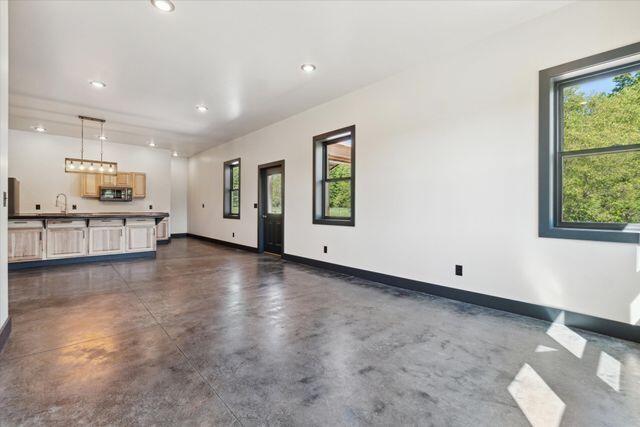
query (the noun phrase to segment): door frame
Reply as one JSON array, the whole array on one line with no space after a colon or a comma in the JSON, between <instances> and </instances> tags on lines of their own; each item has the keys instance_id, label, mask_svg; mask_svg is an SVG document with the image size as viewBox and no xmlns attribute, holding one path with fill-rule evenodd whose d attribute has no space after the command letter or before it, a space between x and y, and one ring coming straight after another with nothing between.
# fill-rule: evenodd
<instances>
[{"instance_id":1,"label":"door frame","mask_svg":"<svg viewBox=\"0 0 640 427\"><path fill-rule=\"evenodd\" d=\"M285 173L285 159L260 165L258 165L258 190L257 217L258 253L264 253L264 237L262 228L263 220L262 216L263 212L263 204L262 197L266 196L262 193L262 174L263 170L279 166L282 170L282 187L281 191L282 217L281 238L282 246L282 256L285 252Z\"/></svg>"}]
</instances>

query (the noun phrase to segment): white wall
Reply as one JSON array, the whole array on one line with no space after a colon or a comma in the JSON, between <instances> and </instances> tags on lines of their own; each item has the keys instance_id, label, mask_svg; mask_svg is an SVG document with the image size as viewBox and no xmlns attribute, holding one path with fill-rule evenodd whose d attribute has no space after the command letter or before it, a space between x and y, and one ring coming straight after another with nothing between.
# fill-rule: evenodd
<instances>
[{"instance_id":1,"label":"white wall","mask_svg":"<svg viewBox=\"0 0 640 427\"><path fill-rule=\"evenodd\" d=\"M68 197L68 208L70 212L73 204L77 204L77 212L136 211L149 211L149 205L153 205L153 211L171 212L171 156L169 151L131 145L119 144L108 142L104 144L104 159L118 161L118 170L125 172L146 172L147 197L126 203L102 202L94 198L80 198L81 174L64 173L64 157L80 157L80 138L75 138L15 130L9 130L9 176L18 178L20 182L20 213L36 212L34 204L41 204L41 212L57 212L61 209L54 206L57 193L66 193ZM85 141L85 158L99 159L99 141Z\"/></svg>"},{"instance_id":2,"label":"white wall","mask_svg":"<svg viewBox=\"0 0 640 427\"><path fill-rule=\"evenodd\" d=\"M188 160L184 158L172 158L171 163L171 222L171 234L183 233L187 233L187 223L188 219L187 206L188 180Z\"/></svg>"},{"instance_id":3,"label":"white wall","mask_svg":"<svg viewBox=\"0 0 640 427\"><path fill-rule=\"evenodd\" d=\"M538 238L537 233L538 70L639 41L640 2L578 2L439 60L432 61L191 158L189 162L189 232L256 247L257 164L286 159L286 201L285 252L296 255L512 299L550 306L625 322L631 321L630 304L640 294L640 275L636 270L636 245ZM352 124L357 125L356 227L312 225L312 136ZM222 219L222 162L237 157L242 157L242 220ZM454 264L464 264L464 277L454 276ZM328 254L322 254L322 245L328 245Z\"/></svg>"},{"instance_id":4,"label":"white wall","mask_svg":"<svg viewBox=\"0 0 640 427\"><path fill-rule=\"evenodd\" d=\"M8 135L8 2L4 0L0 0L0 194L7 191ZM7 208L0 204L0 225L0 331L8 317L8 287L7 264Z\"/></svg>"}]
</instances>

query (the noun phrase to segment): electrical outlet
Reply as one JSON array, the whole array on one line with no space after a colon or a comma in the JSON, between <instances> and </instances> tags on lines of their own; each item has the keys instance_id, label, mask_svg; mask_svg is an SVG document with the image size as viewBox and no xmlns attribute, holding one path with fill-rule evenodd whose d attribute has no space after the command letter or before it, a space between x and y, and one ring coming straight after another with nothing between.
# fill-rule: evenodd
<instances>
[{"instance_id":1,"label":"electrical outlet","mask_svg":"<svg viewBox=\"0 0 640 427\"><path fill-rule=\"evenodd\" d=\"M455 268L455 275L459 276L463 276L463 266L461 265L456 265Z\"/></svg>"},{"instance_id":2,"label":"electrical outlet","mask_svg":"<svg viewBox=\"0 0 640 427\"><path fill-rule=\"evenodd\" d=\"M152 210L153 209L153 205L149 205L149 209Z\"/></svg>"},{"instance_id":3,"label":"electrical outlet","mask_svg":"<svg viewBox=\"0 0 640 427\"><path fill-rule=\"evenodd\" d=\"M40 204L36 204L35 206L35 210L39 210L41 209L41 205Z\"/></svg>"},{"instance_id":4,"label":"electrical outlet","mask_svg":"<svg viewBox=\"0 0 640 427\"><path fill-rule=\"evenodd\" d=\"M255 202L253 206L255 206L253 207L257 209L258 208L258 204L256 203Z\"/></svg>"},{"instance_id":5,"label":"electrical outlet","mask_svg":"<svg viewBox=\"0 0 640 427\"><path fill-rule=\"evenodd\" d=\"M235 232L232 232L232 237L235 237Z\"/></svg>"},{"instance_id":6,"label":"electrical outlet","mask_svg":"<svg viewBox=\"0 0 640 427\"><path fill-rule=\"evenodd\" d=\"M72 205L72 210L76 210L77 209L77 205L75 204Z\"/></svg>"},{"instance_id":7,"label":"electrical outlet","mask_svg":"<svg viewBox=\"0 0 640 427\"><path fill-rule=\"evenodd\" d=\"M325 254L328 253L328 247L326 245L323 247L323 251Z\"/></svg>"}]
</instances>

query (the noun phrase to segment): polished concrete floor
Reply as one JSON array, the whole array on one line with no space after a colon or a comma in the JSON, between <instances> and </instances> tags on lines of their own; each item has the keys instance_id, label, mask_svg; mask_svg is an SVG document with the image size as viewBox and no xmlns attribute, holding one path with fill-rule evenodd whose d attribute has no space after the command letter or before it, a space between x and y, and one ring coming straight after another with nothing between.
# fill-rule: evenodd
<instances>
[{"instance_id":1,"label":"polished concrete floor","mask_svg":"<svg viewBox=\"0 0 640 427\"><path fill-rule=\"evenodd\" d=\"M189 239L177 239L159 250L157 259L40 269L10 274L10 309L13 322L12 337L0 356L0 425L57 423L61 424L328 425L443 425L452 426L585 425L621 426L640 425L640 345L568 328L559 321L553 324L462 303L401 290L280 260L270 255L256 255Z\"/></svg>"}]
</instances>

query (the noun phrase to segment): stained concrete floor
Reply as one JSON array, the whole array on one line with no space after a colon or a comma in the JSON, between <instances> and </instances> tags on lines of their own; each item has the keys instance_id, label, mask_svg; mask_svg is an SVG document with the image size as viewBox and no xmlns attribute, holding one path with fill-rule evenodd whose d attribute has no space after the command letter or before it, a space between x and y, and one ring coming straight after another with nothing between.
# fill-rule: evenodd
<instances>
[{"instance_id":1,"label":"stained concrete floor","mask_svg":"<svg viewBox=\"0 0 640 427\"><path fill-rule=\"evenodd\" d=\"M401 290L260 255L251 254L190 239L175 239L170 245L159 248L157 259L52 268L10 273L10 309L13 322L13 335L0 356L0 425L59 423L115 424L276 425L451 425L455 426L508 425L640 425L640 345L467 304Z\"/></svg>"}]
</instances>

